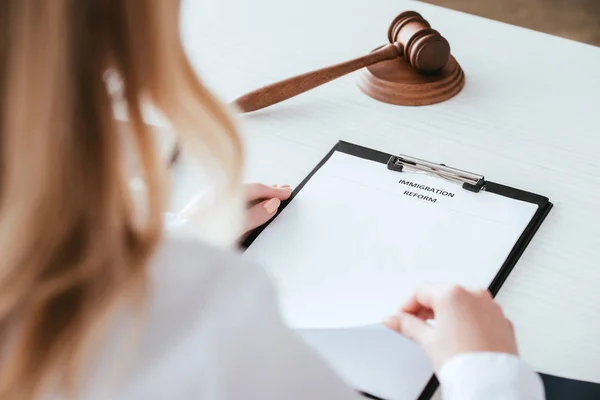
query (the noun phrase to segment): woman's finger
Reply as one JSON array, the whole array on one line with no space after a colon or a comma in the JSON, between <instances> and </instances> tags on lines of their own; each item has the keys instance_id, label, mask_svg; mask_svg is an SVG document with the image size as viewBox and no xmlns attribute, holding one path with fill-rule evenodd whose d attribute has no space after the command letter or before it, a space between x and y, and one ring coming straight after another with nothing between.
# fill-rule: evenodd
<instances>
[{"instance_id":1,"label":"woman's finger","mask_svg":"<svg viewBox=\"0 0 600 400\"><path fill-rule=\"evenodd\" d=\"M398 313L398 314L391 316L384 321L385 326L401 334L411 340L419 344L423 343L425 341L425 337L432 329L426 322L410 314L402 313Z\"/></svg>"},{"instance_id":2,"label":"woman's finger","mask_svg":"<svg viewBox=\"0 0 600 400\"><path fill-rule=\"evenodd\" d=\"M401 308L401 311L406 313L415 314L422 309L427 309L432 310L435 315L436 309L440 307L462 301L467 296L473 296L473 292L457 285L432 285L430 286L425 286L415 291L413 294L405 303ZM477 292L480 297L486 296L479 289Z\"/></svg>"},{"instance_id":3,"label":"woman's finger","mask_svg":"<svg viewBox=\"0 0 600 400\"><path fill-rule=\"evenodd\" d=\"M246 232L250 231L264 224L270 220L276 213L282 201L278 198L273 198L268 200L263 201L249 208L247 212Z\"/></svg>"},{"instance_id":4,"label":"woman's finger","mask_svg":"<svg viewBox=\"0 0 600 400\"><path fill-rule=\"evenodd\" d=\"M424 321L431 319L434 319L435 315L433 311L433 310L427 308L423 308L414 314L417 318L418 318Z\"/></svg>"},{"instance_id":5,"label":"woman's finger","mask_svg":"<svg viewBox=\"0 0 600 400\"><path fill-rule=\"evenodd\" d=\"M425 286L416 290L411 296L404 304L401 308L401 311L406 313L415 314L419 312L423 309L430 310L434 310L434 298L440 294L441 288L434 286Z\"/></svg>"},{"instance_id":6,"label":"woman's finger","mask_svg":"<svg viewBox=\"0 0 600 400\"><path fill-rule=\"evenodd\" d=\"M248 203L252 203L261 200L276 198L280 200L285 200L289 198L291 194L291 188L287 185L280 187L271 187L263 184L257 183L254 183L246 185L246 199Z\"/></svg>"}]
</instances>

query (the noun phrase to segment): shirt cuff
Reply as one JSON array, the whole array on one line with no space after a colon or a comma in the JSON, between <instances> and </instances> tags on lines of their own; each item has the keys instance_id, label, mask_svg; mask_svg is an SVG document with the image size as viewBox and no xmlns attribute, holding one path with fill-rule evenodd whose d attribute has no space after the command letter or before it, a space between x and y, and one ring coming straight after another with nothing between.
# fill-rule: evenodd
<instances>
[{"instance_id":1,"label":"shirt cuff","mask_svg":"<svg viewBox=\"0 0 600 400\"><path fill-rule=\"evenodd\" d=\"M437 375L441 386L443 400L469 400L473 399L500 400L541 400L545 399L544 387L540 376L518 357L512 354L488 352L478 352L458 355L444 363Z\"/></svg>"}]
</instances>

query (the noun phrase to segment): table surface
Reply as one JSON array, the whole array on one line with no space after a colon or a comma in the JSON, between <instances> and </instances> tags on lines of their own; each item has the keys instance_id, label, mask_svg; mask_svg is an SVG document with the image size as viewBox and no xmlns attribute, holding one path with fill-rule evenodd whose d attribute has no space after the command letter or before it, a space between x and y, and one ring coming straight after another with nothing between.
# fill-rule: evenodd
<instances>
[{"instance_id":1,"label":"table surface","mask_svg":"<svg viewBox=\"0 0 600 400\"><path fill-rule=\"evenodd\" d=\"M600 48L417 2L396 0L305 0L297 2L274 0L188 0L182 10L184 43L195 68L209 86L224 102L271 82L362 55L385 42L387 26L400 11L417 10L447 38L466 75L466 84L461 94L441 104L417 108L388 105L364 96L357 86L355 73L288 101L257 112L239 116L247 148L247 180L297 185L339 139L389 152L408 154L484 174L488 179L548 196L555 206L497 296L508 317L515 323L521 354L537 371L600 383L600 119ZM190 180L178 189L176 200L183 204L198 188Z\"/></svg>"}]
</instances>

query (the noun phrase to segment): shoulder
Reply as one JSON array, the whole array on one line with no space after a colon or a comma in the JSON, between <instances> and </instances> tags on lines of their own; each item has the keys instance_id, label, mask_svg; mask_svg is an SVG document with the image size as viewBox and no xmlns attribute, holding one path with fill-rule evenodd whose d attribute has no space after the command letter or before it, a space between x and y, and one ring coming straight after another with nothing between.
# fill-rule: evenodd
<instances>
[{"instance_id":1,"label":"shoulder","mask_svg":"<svg viewBox=\"0 0 600 400\"><path fill-rule=\"evenodd\" d=\"M128 307L117 314L110 324L107 340L103 341L85 389L86 398L95 399L113 398L134 399L163 398L189 398L181 390L202 390L211 388L192 385L199 376L208 376L224 369L219 356L237 340L246 314L244 308L247 303L268 301L274 294L270 281L262 269L244 259L239 252L220 250L192 239L167 238L160 246L149 266L149 282L142 311Z\"/></svg>"},{"instance_id":2,"label":"shoulder","mask_svg":"<svg viewBox=\"0 0 600 400\"><path fill-rule=\"evenodd\" d=\"M175 318L181 313L183 319L202 318L206 313L233 307L248 296L262 297L261 293L271 290L271 283L263 269L243 258L240 252L233 250L221 250L192 239L176 238L168 238L161 246L157 252L150 267L150 292L148 298L149 316L156 315L156 319Z\"/></svg>"},{"instance_id":3,"label":"shoulder","mask_svg":"<svg viewBox=\"0 0 600 400\"><path fill-rule=\"evenodd\" d=\"M152 289L161 292L176 289L179 293L183 288L194 287L197 295L199 286L208 286L213 289L209 291L214 294L215 285L231 285L242 284L246 286L252 283L260 286L268 283L268 278L264 270L243 256L242 251L235 249L220 249L191 238L181 237L168 237L163 242L155 254L150 264L150 275Z\"/></svg>"},{"instance_id":4,"label":"shoulder","mask_svg":"<svg viewBox=\"0 0 600 400\"><path fill-rule=\"evenodd\" d=\"M249 264L240 253L234 250L227 250L219 249L189 237L182 236L178 237L166 237L156 252L150 266L150 275L153 285L161 285L170 281L178 281L183 278L187 282L178 282L188 284L193 280L196 284L200 280L211 279L209 280L222 279L230 274L234 270L238 270Z\"/></svg>"}]
</instances>

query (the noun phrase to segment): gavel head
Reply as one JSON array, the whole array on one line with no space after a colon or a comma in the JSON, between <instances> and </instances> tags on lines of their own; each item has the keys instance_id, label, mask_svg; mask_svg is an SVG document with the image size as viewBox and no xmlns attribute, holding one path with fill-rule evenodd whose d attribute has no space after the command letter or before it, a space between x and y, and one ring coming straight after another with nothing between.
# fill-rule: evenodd
<instances>
[{"instance_id":1,"label":"gavel head","mask_svg":"<svg viewBox=\"0 0 600 400\"><path fill-rule=\"evenodd\" d=\"M447 63L450 57L450 46L447 40L435 30L431 28L429 23L419 14L413 11L407 11L397 16L391 24L388 30L388 39L390 43L398 43L402 44L404 57L410 64L415 69L425 74L434 73L442 69Z\"/></svg>"}]
</instances>

